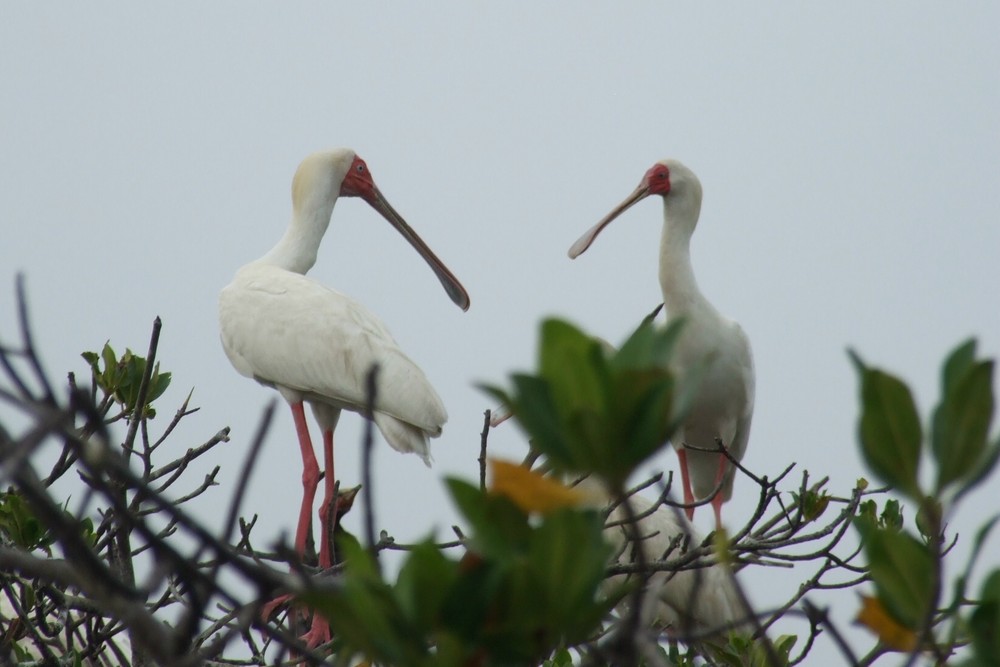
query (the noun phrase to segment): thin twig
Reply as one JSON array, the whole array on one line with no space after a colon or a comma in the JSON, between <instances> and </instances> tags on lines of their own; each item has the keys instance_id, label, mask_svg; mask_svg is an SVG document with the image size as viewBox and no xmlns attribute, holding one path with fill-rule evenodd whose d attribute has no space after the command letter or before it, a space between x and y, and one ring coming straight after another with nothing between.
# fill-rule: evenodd
<instances>
[{"instance_id":1,"label":"thin twig","mask_svg":"<svg viewBox=\"0 0 1000 667\"><path fill-rule=\"evenodd\" d=\"M480 450L480 454L478 459L479 467L480 490L485 492L486 486L487 458L487 445L491 419L491 412L488 408L484 413L484 422L483 429L481 433Z\"/></svg>"},{"instance_id":2,"label":"thin twig","mask_svg":"<svg viewBox=\"0 0 1000 667\"><path fill-rule=\"evenodd\" d=\"M377 397L377 379L379 371L379 364L373 364L366 376L366 419L362 455L362 467L364 499L364 521L366 541L368 548L372 554L375 566L380 572L381 568L376 547L375 530L375 521L373 505L374 488L372 482L371 468L372 464L371 458L374 439L374 408Z\"/></svg>"}]
</instances>

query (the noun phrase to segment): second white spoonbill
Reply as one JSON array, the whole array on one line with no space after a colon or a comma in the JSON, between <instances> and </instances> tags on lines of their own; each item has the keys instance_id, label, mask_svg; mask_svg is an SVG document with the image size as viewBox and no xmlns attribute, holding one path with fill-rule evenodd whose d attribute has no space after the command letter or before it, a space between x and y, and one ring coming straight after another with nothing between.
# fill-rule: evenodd
<instances>
[{"instance_id":1,"label":"second white spoonbill","mask_svg":"<svg viewBox=\"0 0 1000 667\"><path fill-rule=\"evenodd\" d=\"M689 415L674 437L673 444L679 456L685 503L709 497L718 486L719 491L711 499L717 527L721 527L721 504L732 497L735 468L724 455L704 450L717 450L720 441L737 461L746 453L754 404L755 375L750 342L741 327L718 312L699 290L690 258L690 242L699 218L703 188L696 174L677 160L663 160L648 170L633 193L573 244L567 253L573 259L587 250L599 233L612 221L637 202L651 195L663 196L664 220L660 247L659 278L668 319L684 318L685 324L673 356L674 371L681 380L702 368L700 384ZM693 507L686 511L689 518L693 517Z\"/></svg>"}]
</instances>

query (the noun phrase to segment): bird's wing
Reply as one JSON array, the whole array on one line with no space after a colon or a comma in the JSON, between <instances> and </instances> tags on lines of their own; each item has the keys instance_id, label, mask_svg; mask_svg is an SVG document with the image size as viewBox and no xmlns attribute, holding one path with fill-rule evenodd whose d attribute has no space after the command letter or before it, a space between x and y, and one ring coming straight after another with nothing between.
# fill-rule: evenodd
<instances>
[{"instance_id":1,"label":"bird's wing","mask_svg":"<svg viewBox=\"0 0 1000 667\"><path fill-rule=\"evenodd\" d=\"M436 436L447 419L445 407L420 368L402 352L383 324L361 305L307 277L273 267L249 265L242 270L220 296L220 325L223 348L238 371L265 384L281 386L301 393L306 397L358 412L366 402L366 375L374 363L379 365L376 406L379 410Z\"/></svg>"},{"instance_id":2,"label":"bird's wing","mask_svg":"<svg viewBox=\"0 0 1000 667\"><path fill-rule=\"evenodd\" d=\"M754 408L755 396L755 372L751 347L749 339L738 323L732 324L741 352L737 361L738 380L741 384L741 393L744 398L742 409L736 417L735 429L732 441L728 445L731 454L738 462L744 458L748 445ZM736 466L730 466L727 471L721 491L722 497L728 501L732 495L736 471Z\"/></svg>"},{"instance_id":3,"label":"bird's wing","mask_svg":"<svg viewBox=\"0 0 1000 667\"><path fill-rule=\"evenodd\" d=\"M737 420L736 434L730 447L735 458L740 461L745 454L748 442L755 401L755 371L750 341L741 327L735 323L736 333L743 351L739 365L745 400L744 408Z\"/></svg>"}]
</instances>

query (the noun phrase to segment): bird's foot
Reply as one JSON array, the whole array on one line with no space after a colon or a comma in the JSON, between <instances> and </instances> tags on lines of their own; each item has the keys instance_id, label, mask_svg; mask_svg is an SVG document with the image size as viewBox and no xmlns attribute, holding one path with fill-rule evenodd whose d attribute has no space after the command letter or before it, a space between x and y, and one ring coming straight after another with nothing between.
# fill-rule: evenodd
<instances>
[{"instance_id":1,"label":"bird's foot","mask_svg":"<svg viewBox=\"0 0 1000 667\"><path fill-rule=\"evenodd\" d=\"M260 618L265 622L270 620L281 608L288 606L297 612L300 619L305 620L309 614L309 608L295 601L291 593L278 596L264 604L260 611ZM311 649L326 643L332 638L327 620L320 614L313 611L311 626L308 632L299 638Z\"/></svg>"},{"instance_id":2,"label":"bird's foot","mask_svg":"<svg viewBox=\"0 0 1000 667\"><path fill-rule=\"evenodd\" d=\"M300 638L306 645L310 649L314 649L319 646L325 644L331 640L331 634L328 622L320 613L314 611L310 630Z\"/></svg>"}]
</instances>

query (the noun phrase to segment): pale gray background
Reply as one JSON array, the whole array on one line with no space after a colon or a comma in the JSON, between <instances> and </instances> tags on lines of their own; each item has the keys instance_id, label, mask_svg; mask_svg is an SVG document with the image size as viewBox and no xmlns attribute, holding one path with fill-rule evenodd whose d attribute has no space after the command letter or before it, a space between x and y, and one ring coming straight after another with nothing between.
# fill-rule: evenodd
<instances>
[{"instance_id":1,"label":"pale gray background","mask_svg":"<svg viewBox=\"0 0 1000 667\"><path fill-rule=\"evenodd\" d=\"M436 386L451 414L432 469L379 443L376 460L378 524L403 541L447 532L454 516L438 481L449 473L474 478L483 410L493 405L473 384L503 381L510 370L533 366L537 323L545 315L565 316L615 343L659 300L656 266L661 219L660 202L644 202L607 230L588 253L572 263L564 254L573 241L631 190L654 160L680 157L701 176L706 197L692 252L701 287L720 310L741 322L753 341L757 367L757 406L746 465L772 476L791 461L831 480L831 490L843 494L864 473L855 444L856 380L844 352L847 345L912 380L925 413L937 396L937 363L953 344L974 333L986 355L999 352L1000 155L1000 5L986 2L951 5L905 2L809 7L756 3L714 11L657 3L540 3L515 7L462 3L314 3L261 8L233 2L149 7L5 6L0 24L0 326L5 341L14 339L13 276L25 271L40 348L52 376L85 369L78 353L111 342L144 353L153 316L164 318L159 358L176 380L161 404L161 426L191 387L200 411L171 439L174 454L230 424L233 438L211 461L225 465L222 484L231 484L270 392L235 374L217 342L216 297L238 266L264 253L281 235L290 216L289 183L300 158L314 150L347 144L367 160L382 191L469 289L473 306L465 315L452 305L423 261L374 212L357 200L340 202L312 276L353 296L382 318ZM244 510L261 514L258 539L294 529L301 466L289 415L282 404ZM360 418L346 415L337 433L338 472L346 485L358 481ZM765 606L790 596L800 578L780 572L745 576L755 600ZM958 528L966 536L996 507L995 482L969 499ZM723 517L734 528L748 516L757 491L743 478ZM509 427L491 437L494 452L519 457L524 451L518 431ZM232 487L222 487L201 508L212 519ZM842 597L837 618L850 619L857 603ZM709 528L711 512L702 510L697 523ZM668 453L658 462L672 470L676 459ZM986 560L1000 561L995 539Z\"/></svg>"}]
</instances>

